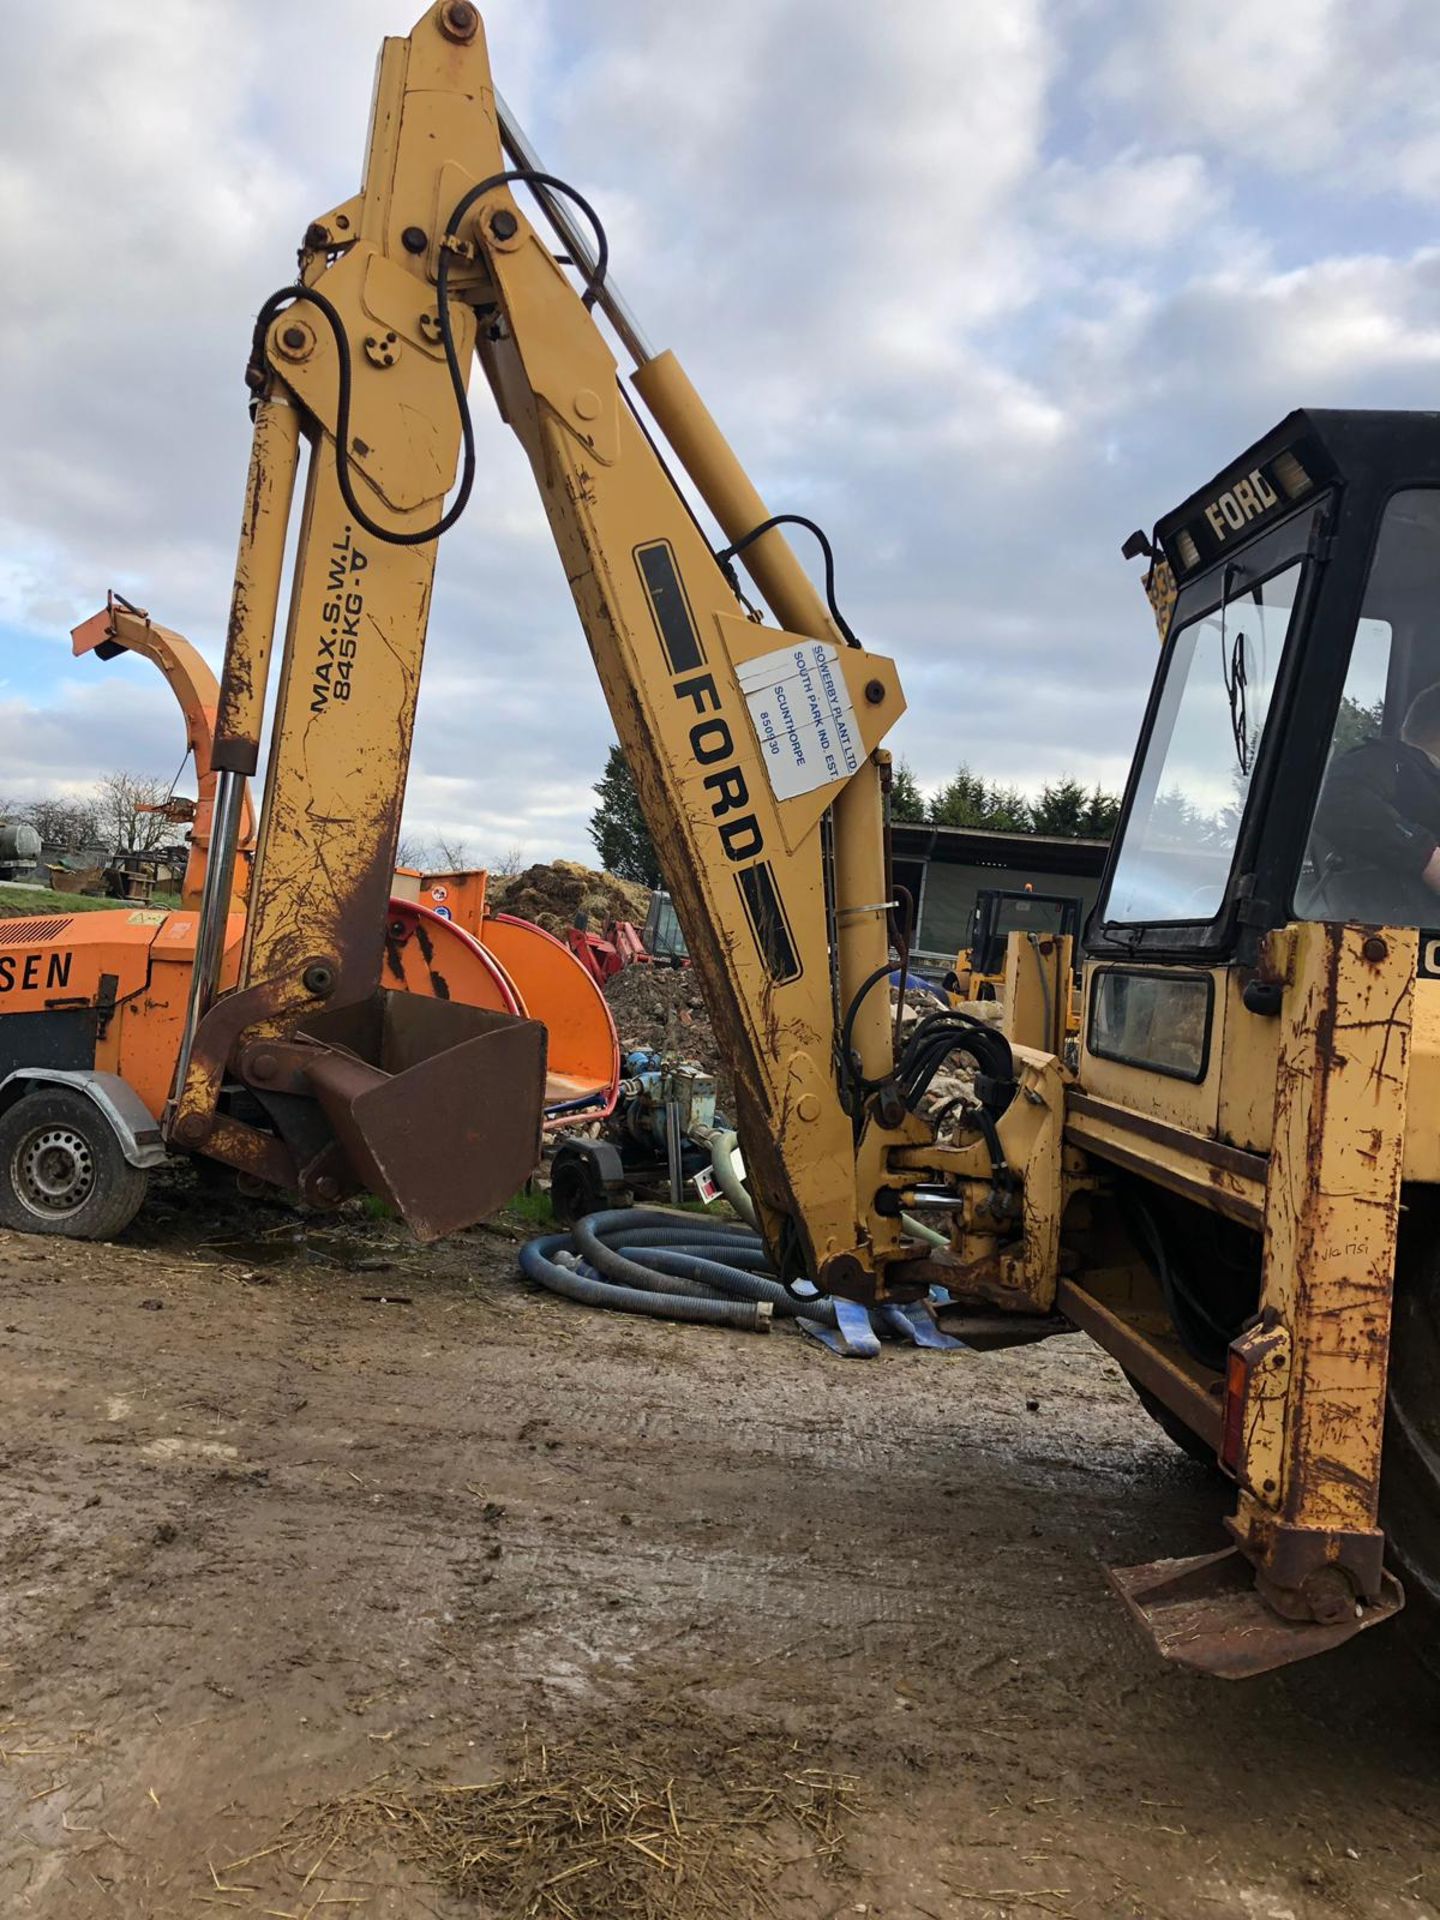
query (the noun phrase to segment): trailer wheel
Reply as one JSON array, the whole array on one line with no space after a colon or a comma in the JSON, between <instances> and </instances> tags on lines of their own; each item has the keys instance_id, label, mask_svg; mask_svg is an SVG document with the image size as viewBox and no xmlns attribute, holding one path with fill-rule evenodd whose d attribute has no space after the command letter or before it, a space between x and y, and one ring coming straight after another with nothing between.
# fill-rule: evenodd
<instances>
[{"instance_id":1,"label":"trailer wheel","mask_svg":"<svg viewBox=\"0 0 1440 1920\"><path fill-rule=\"evenodd\" d=\"M76 1089L40 1084L0 1115L0 1225L16 1231L97 1240L114 1238L131 1222L145 1198L148 1172L129 1164L111 1125L93 1101Z\"/></svg>"},{"instance_id":2,"label":"trailer wheel","mask_svg":"<svg viewBox=\"0 0 1440 1920\"><path fill-rule=\"evenodd\" d=\"M566 1142L557 1153L551 1167L550 1184L551 1203L557 1219L564 1225L571 1225L587 1215L631 1204L632 1196L628 1188L615 1181L608 1182L593 1143ZM610 1155L618 1166L618 1157L611 1148Z\"/></svg>"}]
</instances>

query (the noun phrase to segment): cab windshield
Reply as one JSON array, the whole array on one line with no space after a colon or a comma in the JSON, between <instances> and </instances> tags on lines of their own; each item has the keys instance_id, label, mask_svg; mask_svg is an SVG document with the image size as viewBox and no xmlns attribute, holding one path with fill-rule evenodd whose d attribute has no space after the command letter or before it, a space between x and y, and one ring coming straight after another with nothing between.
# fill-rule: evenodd
<instances>
[{"instance_id":1,"label":"cab windshield","mask_svg":"<svg viewBox=\"0 0 1440 1920\"><path fill-rule=\"evenodd\" d=\"M1221 604L1177 629L1169 641L1164 681L1101 917L1106 924L1203 923L1215 919L1223 904L1246 802L1299 589L1303 563L1299 559L1254 585L1234 563L1224 568Z\"/></svg>"}]
</instances>

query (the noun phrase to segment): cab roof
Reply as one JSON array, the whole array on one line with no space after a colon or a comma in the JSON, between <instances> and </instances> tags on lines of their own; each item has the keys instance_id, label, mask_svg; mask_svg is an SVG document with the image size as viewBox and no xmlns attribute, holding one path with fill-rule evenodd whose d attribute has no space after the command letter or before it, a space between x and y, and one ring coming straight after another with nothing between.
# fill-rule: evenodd
<instances>
[{"instance_id":1,"label":"cab roof","mask_svg":"<svg viewBox=\"0 0 1440 1920\"><path fill-rule=\"evenodd\" d=\"M1296 410L1157 523L1155 537L1181 584L1295 510L1314 502L1329 488L1351 479L1389 480L1391 487L1440 485L1440 412L1373 410Z\"/></svg>"}]
</instances>

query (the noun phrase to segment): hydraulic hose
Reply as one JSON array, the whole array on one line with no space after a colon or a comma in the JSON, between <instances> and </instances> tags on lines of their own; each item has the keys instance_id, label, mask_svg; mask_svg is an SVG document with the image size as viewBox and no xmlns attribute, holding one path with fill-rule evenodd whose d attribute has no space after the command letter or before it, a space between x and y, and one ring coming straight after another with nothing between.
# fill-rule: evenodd
<instances>
[{"instance_id":1,"label":"hydraulic hose","mask_svg":"<svg viewBox=\"0 0 1440 1920\"><path fill-rule=\"evenodd\" d=\"M733 1130L715 1135L711 1141L713 1173L724 1197L738 1215L753 1227L757 1225L754 1204L734 1164L739 1138ZM911 1236L937 1248L949 1247L949 1242L946 1236L911 1216L902 1214L902 1224Z\"/></svg>"}]
</instances>

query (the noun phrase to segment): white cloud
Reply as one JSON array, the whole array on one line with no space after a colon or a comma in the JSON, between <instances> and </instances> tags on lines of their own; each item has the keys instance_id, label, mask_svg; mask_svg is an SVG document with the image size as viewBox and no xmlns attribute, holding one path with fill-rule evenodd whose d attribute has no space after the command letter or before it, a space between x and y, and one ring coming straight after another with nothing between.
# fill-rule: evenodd
<instances>
[{"instance_id":1,"label":"white cloud","mask_svg":"<svg viewBox=\"0 0 1440 1920\"><path fill-rule=\"evenodd\" d=\"M1113 251L1147 251L1186 241L1215 216L1223 197L1210 178L1203 158L1191 152L1148 157L1132 148L1099 166L1088 167L1065 157L1053 163L1046 180L1051 214L1059 228L1074 241Z\"/></svg>"},{"instance_id":2,"label":"white cloud","mask_svg":"<svg viewBox=\"0 0 1440 1920\"><path fill-rule=\"evenodd\" d=\"M79 790L121 766L139 766L167 779L174 771L185 741L181 727L155 702L149 678L154 668L138 671L139 663L98 664L89 660L89 678L65 686L44 706L0 688L0 737L6 748L0 779L0 805Z\"/></svg>"},{"instance_id":3,"label":"white cloud","mask_svg":"<svg viewBox=\"0 0 1440 1920\"><path fill-rule=\"evenodd\" d=\"M1145 10L1146 33L1124 38L1110 56L1107 80L1116 96L1145 106L1151 115L1234 152L1259 157L1269 166L1296 170L1327 156L1338 134L1330 93L1339 34L1349 9L1339 0L1283 0L1282 4L1194 9L1179 7Z\"/></svg>"},{"instance_id":4,"label":"white cloud","mask_svg":"<svg viewBox=\"0 0 1440 1920\"><path fill-rule=\"evenodd\" d=\"M1109 0L1102 11L1104 53L1099 63L1102 98L1129 109L1150 134L1172 141L1196 140L1258 173L1294 177L1320 171L1350 192L1405 192L1431 198L1440 186L1433 163L1440 131L1440 17L1431 0L1269 0L1269 4L1209 8L1155 7L1142 0Z\"/></svg>"}]
</instances>

